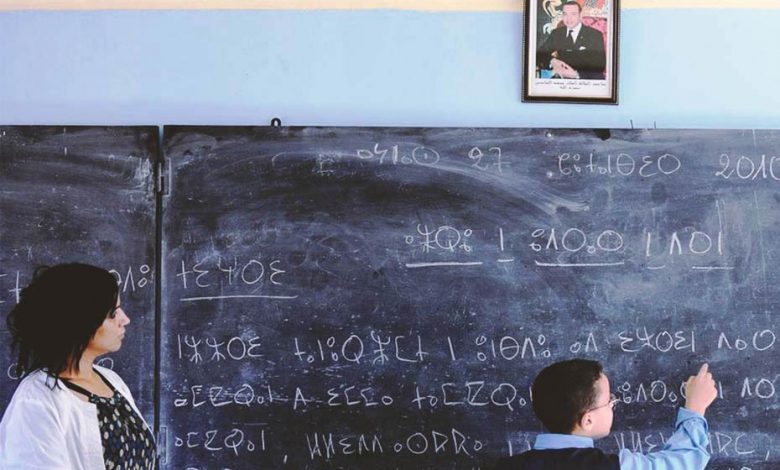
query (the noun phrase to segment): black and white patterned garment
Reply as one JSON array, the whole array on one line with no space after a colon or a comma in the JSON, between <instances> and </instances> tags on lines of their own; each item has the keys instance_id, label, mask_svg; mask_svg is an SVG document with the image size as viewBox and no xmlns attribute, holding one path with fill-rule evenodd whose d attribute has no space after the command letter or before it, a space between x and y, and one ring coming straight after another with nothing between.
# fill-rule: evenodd
<instances>
[{"instance_id":1,"label":"black and white patterned garment","mask_svg":"<svg viewBox=\"0 0 780 470\"><path fill-rule=\"evenodd\" d=\"M90 403L95 404L97 408L105 465L107 470L153 470L156 457L156 449L152 434L124 396L120 394L108 380L95 370L95 371L113 392L113 396L109 398L97 396L81 387L61 378L66 386L72 390L88 397Z\"/></svg>"}]
</instances>

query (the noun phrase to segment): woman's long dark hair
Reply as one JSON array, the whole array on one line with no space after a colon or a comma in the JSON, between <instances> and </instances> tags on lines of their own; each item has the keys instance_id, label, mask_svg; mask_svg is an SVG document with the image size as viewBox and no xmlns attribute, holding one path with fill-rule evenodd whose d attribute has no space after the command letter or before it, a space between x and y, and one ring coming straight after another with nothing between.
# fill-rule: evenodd
<instances>
[{"instance_id":1,"label":"woman's long dark hair","mask_svg":"<svg viewBox=\"0 0 780 470\"><path fill-rule=\"evenodd\" d=\"M105 269L85 264L71 263L36 269L30 284L21 290L19 303L8 313L7 324L12 337L11 352L19 351L15 374L22 377L38 370L45 370L56 377L71 366L77 373L80 360L88 344L107 316L115 307L118 295L117 279Z\"/></svg>"}]
</instances>

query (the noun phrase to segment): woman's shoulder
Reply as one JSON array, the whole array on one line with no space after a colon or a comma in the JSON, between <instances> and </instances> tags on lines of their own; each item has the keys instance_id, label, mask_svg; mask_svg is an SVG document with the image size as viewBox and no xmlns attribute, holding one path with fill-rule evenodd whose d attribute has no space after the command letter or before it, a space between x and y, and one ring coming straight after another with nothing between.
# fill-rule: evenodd
<instances>
[{"instance_id":1,"label":"woman's shoulder","mask_svg":"<svg viewBox=\"0 0 780 470\"><path fill-rule=\"evenodd\" d=\"M39 369L28 374L21 380L17 388L17 392L38 393L49 391L61 390L64 386L63 384L52 375L45 370Z\"/></svg>"},{"instance_id":2,"label":"woman's shoulder","mask_svg":"<svg viewBox=\"0 0 780 470\"><path fill-rule=\"evenodd\" d=\"M25 376L19 383L12 397L12 403L8 405L10 406L15 402L17 403L30 401L55 403L62 399L65 395L65 386L45 370L37 370Z\"/></svg>"}]
</instances>

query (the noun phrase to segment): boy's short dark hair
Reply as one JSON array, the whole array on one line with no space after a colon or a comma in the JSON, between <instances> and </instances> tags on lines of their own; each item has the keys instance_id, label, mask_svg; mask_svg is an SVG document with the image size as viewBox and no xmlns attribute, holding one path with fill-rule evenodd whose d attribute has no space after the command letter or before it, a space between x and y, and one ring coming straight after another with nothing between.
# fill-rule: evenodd
<instances>
[{"instance_id":1,"label":"boy's short dark hair","mask_svg":"<svg viewBox=\"0 0 780 470\"><path fill-rule=\"evenodd\" d=\"M569 434L586 411L595 404L597 392L595 384L603 372L602 365L597 361L581 359L573 359L552 364L541 371L537 376L532 386L533 400L533 408L536 415L551 433Z\"/></svg>"}]
</instances>

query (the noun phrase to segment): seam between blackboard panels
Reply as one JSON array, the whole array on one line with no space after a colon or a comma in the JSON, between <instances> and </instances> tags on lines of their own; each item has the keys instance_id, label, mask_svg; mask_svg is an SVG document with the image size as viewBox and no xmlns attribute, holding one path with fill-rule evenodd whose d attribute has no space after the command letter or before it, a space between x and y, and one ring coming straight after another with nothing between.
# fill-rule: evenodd
<instances>
[{"instance_id":1,"label":"seam between blackboard panels","mask_svg":"<svg viewBox=\"0 0 780 470\"><path fill-rule=\"evenodd\" d=\"M159 459L158 469L165 457L165 449L167 439L160 432L161 363L161 353L162 313L161 308L162 294L161 290L162 285L162 209L164 184L168 183L164 178L163 127L157 126L157 144L156 161L154 167L156 172L155 179L155 270L155 297L154 310L155 314L154 379L154 433L157 439Z\"/></svg>"}]
</instances>

